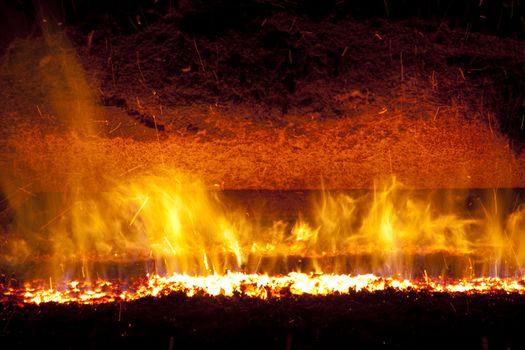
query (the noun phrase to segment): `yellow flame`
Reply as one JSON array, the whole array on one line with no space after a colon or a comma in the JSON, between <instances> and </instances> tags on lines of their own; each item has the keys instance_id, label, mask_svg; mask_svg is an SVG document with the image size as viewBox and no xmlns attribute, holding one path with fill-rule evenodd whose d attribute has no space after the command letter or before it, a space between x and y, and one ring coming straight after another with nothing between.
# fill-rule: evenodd
<instances>
[{"instance_id":1,"label":"yellow flame","mask_svg":"<svg viewBox=\"0 0 525 350\"><path fill-rule=\"evenodd\" d=\"M181 293L190 297L197 295L210 296L239 296L262 299L277 298L304 294L322 296L332 294L347 294L364 291L373 292L386 290L438 292L479 294L496 293L525 293L525 282L513 279L489 278L478 278L467 280L451 280L435 279L415 280L379 277L371 274L353 276L347 275L291 273L281 276L235 273L229 273L223 275L193 276L177 274L166 277L153 274L131 288L124 290L116 283L100 280L92 284L86 284L75 281L67 283L62 289L44 288L29 284L20 289L10 288L3 288L3 300L15 300L36 304L52 302L59 303L71 303L94 304L121 301L130 301L149 296L158 297L175 293Z\"/></svg>"},{"instance_id":2,"label":"yellow flame","mask_svg":"<svg viewBox=\"0 0 525 350\"><path fill-rule=\"evenodd\" d=\"M479 213L466 213L457 208L449 208L444 212L435 208L432 201L394 182L380 190L355 197L346 192L322 193L321 197L313 200L312 213L303 220L300 215L295 223L274 218L265 224L251 220L242 207L233 207L225 202L222 192L209 190L199 182L170 171L161 172L113 182L101 192L84 191L67 198L46 198L18 211L13 231L1 257L6 266L24 265L29 261L40 261L39 277L50 276L55 280L83 277L91 278L105 274L103 265L143 261L145 266L153 262L156 274L186 273L192 275L223 274L227 271L276 274L296 271L334 273L377 273L383 276L401 276L411 278L426 271L430 274L456 277L491 276L520 276L525 260L525 245L523 235L525 224L525 209L521 207L504 215L501 208L497 211L484 205Z\"/></svg>"},{"instance_id":3,"label":"yellow flame","mask_svg":"<svg viewBox=\"0 0 525 350\"><path fill-rule=\"evenodd\" d=\"M3 189L15 214L4 245L0 245L0 265L4 274L29 282L24 288L0 286L4 296L22 296L26 302L91 302L129 300L148 295L162 295L175 291L187 294L232 295L236 293L259 298L277 297L290 294L324 294L388 288L456 292L524 291L521 282L525 260L525 206L507 208L510 203L499 199L496 190L487 198L475 200L477 209L464 209L462 200L445 195L422 194L404 187L394 180L375 186L373 191L360 194L324 191L313 198L310 210L293 220L262 212L254 216L246 215L246 208L228 203L219 189L211 190L199 182L174 170L158 169L132 177L125 172L121 178L110 178L96 172L97 166L82 164L73 157L66 160L74 171L59 194L37 194L13 183L14 174L2 174ZM45 47L36 50L41 56L33 66L21 65L21 70L30 69L44 88L43 95L54 118L68 127L78 141L95 133L94 118L97 114L95 95L75 53L62 33L44 28ZM148 273L148 277L130 289L122 289L117 282ZM78 142L79 151L91 151L88 143ZM49 280L49 288L33 279ZM29 169L23 177L30 178L35 175ZM24 199L11 195L23 192ZM107 159L100 155L101 163Z\"/></svg>"}]
</instances>

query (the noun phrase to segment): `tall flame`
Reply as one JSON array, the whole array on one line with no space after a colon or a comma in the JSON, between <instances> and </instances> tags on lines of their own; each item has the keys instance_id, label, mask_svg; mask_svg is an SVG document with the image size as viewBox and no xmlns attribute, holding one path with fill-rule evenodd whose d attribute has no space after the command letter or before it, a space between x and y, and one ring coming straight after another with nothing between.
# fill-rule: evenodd
<instances>
[{"instance_id":1,"label":"tall flame","mask_svg":"<svg viewBox=\"0 0 525 350\"><path fill-rule=\"evenodd\" d=\"M136 288L134 296L151 295L174 286L191 294L198 290L213 294L230 294L238 288L256 285L255 294L267 291L265 286L300 293L321 293L347 291L362 283L348 276L358 274L374 285L417 288L421 283L411 282L413 278L425 278L425 286L438 290L484 289L478 285L509 286L510 291L522 290L516 280L521 278L525 262L525 205L514 208L495 190L489 198L469 199L468 194L420 192L404 187L394 179L367 192L323 191L313 194L311 206L291 219L266 212L251 212L241 205L231 203L220 190L211 190L194 178L171 169L151 169L138 175L115 178L100 174L92 164L80 164L72 157L69 161L75 172L70 175L61 193L30 193L22 199L16 196L26 187L14 185L13 174L3 175L3 187L15 216L5 235L6 243L0 246L0 264L4 275L26 281L34 279L49 280L49 292L30 284L23 289L26 300L49 301L57 287L69 283L66 290L79 297L69 300L92 300L97 293L113 285L108 280L122 280L134 276L149 276L146 289ZM53 111L86 150L89 144L82 142L94 133L93 118L97 113L92 92L74 53L63 36L46 32L47 48L38 65ZM452 284L441 282L449 278L459 278L469 282ZM92 286L88 292L80 291L78 286ZM118 297L122 299L133 298L124 291ZM7 287L6 295L17 293ZM344 287L332 288L333 282ZM25 177L35 175L29 170ZM100 162L106 161L100 153Z\"/></svg>"},{"instance_id":2,"label":"tall flame","mask_svg":"<svg viewBox=\"0 0 525 350\"><path fill-rule=\"evenodd\" d=\"M496 209L497 197L488 205L479 200L479 210L461 209L462 201L450 207L438 208L430 197L405 188L395 181L381 189L355 196L347 192L322 192L312 199L311 213L300 214L295 222L275 217L254 220L241 205L232 205L220 190L211 191L201 184L174 172L160 170L155 174L139 176L127 181L115 181L97 192L84 191L71 196L44 197L45 204L36 199L19 208L10 237L2 255L3 264L15 270L31 261L40 261L33 271L37 278L49 276L56 280L114 275L116 269L159 274L185 273L193 275L223 274L227 271L241 271L251 273L287 273L295 271L322 273L374 273L384 276L400 276L408 278L425 274L454 277L505 277L520 276L525 260L525 245L522 238L525 221L523 205L505 214L502 207Z\"/></svg>"}]
</instances>

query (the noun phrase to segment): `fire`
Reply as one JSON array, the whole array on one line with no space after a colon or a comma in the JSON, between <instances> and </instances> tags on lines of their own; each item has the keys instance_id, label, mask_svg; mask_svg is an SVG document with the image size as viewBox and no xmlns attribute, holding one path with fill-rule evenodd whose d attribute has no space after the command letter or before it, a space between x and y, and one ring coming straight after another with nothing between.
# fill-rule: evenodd
<instances>
[{"instance_id":1,"label":"fire","mask_svg":"<svg viewBox=\"0 0 525 350\"><path fill-rule=\"evenodd\" d=\"M150 175L111 185L108 190L96 193L82 192L66 198L44 197L18 208L14 226L2 256L5 265L12 267L36 259L48 267L43 277L50 276L54 279L100 276L106 274L98 265L108 262L118 264L145 261L153 262L154 273L162 274L185 273L192 275L222 274L226 271L246 271L256 273L288 273L295 269L275 271L275 265L292 257L299 263L302 257L311 272L348 273L377 273L384 275L410 277L426 270L457 277L519 275L525 261L525 244L521 237L525 224L525 210L521 207L505 214L502 208L492 210L482 203L478 212L458 208L461 204L453 203L443 209L434 207L436 200L424 198L396 183L356 198L345 192L324 192L314 199L311 212L295 221L263 216L265 212L250 216L242 207L235 207L226 201L221 191L209 191L202 184L186 180L177 175L169 174ZM435 271L439 267L416 263L422 256L439 258L443 271Z\"/></svg>"},{"instance_id":2,"label":"fire","mask_svg":"<svg viewBox=\"0 0 525 350\"><path fill-rule=\"evenodd\" d=\"M163 174L135 178L129 182L115 183L106 191L94 193L79 193L71 198L56 200L58 204L47 205L41 217L35 215L39 208L18 210L13 231L2 255L2 263L7 273L18 279L17 272L33 263L34 272L22 274L23 287L13 287L7 284L2 287L4 298L17 298L29 303L60 302L95 303L133 300L147 296L160 296L178 292L188 295L240 295L263 299L302 294L322 295L391 289L436 292L490 293L495 292L524 293L522 270L525 259L525 245L521 237L525 224L525 209L504 212L495 195L489 205L481 203L479 212L459 210L450 199L442 209L434 207L436 201L403 187L395 181L388 186L356 197L347 192L320 192L313 200L312 211L294 221L272 218L258 219L226 201L221 191L209 191L202 184L174 175ZM47 288L40 280L50 278Z\"/></svg>"},{"instance_id":3,"label":"fire","mask_svg":"<svg viewBox=\"0 0 525 350\"><path fill-rule=\"evenodd\" d=\"M61 288L42 288L28 284L21 288L3 287L3 300L14 300L37 304L50 302L59 303L70 303L93 304L113 302L130 301L145 297L158 297L176 293L182 293L189 297L200 295L216 296L220 295L230 297L236 295L245 297L265 299L304 295L323 296L331 294L347 294L364 291L373 292L388 290L439 293L445 292L450 293L525 293L525 281L508 278L476 278L468 280L457 280L435 279L413 280L381 277L371 274L353 276L349 275L292 273L282 276L271 276L258 274L230 273L223 275L193 276L178 274L167 277L156 275L148 276L131 286L124 287L115 282L100 280L93 283L68 282Z\"/></svg>"},{"instance_id":4,"label":"fire","mask_svg":"<svg viewBox=\"0 0 525 350\"><path fill-rule=\"evenodd\" d=\"M2 174L0 182L13 214L5 230L0 248L0 271L5 280L22 281L1 286L4 298L16 298L31 303L54 302L89 303L123 301L178 292L188 295L243 295L260 299L305 294L320 295L389 289L440 292L522 292L523 269L525 265L525 206L509 207L503 193L496 191L488 198L469 198L469 194L421 192L404 187L394 179L367 192L333 191L312 192L311 206L293 215L273 214L263 207L248 208L228 200L220 188L212 189L192 177L167 168L123 172L119 178L102 174L97 164L79 164L77 157L61 155L71 173L59 193L32 193L19 178L33 179L36 172L28 162L26 171ZM97 114L95 98L81 67L63 35L47 34L47 56L40 63L53 111L70 130L77 152L97 152L87 140L94 135L93 119ZM99 151L95 163L112 161ZM49 281L48 287L41 280Z\"/></svg>"},{"instance_id":5,"label":"fire","mask_svg":"<svg viewBox=\"0 0 525 350\"><path fill-rule=\"evenodd\" d=\"M421 193L404 187L394 179L367 192L321 191L313 195L310 207L292 217L267 212L263 206L249 209L229 201L219 188L213 190L190 176L166 168L123 173L117 178L102 175L95 164L81 164L73 157L64 161L70 165L71 175L60 193L34 194L18 183L16 174L6 174L0 179L10 207L14 213L0 249L0 265L3 276L28 283L22 288L3 287L6 295L22 295L27 302L64 301L87 302L125 300L172 291L181 291L189 295L201 293L213 295L239 293L255 297L269 297L287 294L324 294L387 288L446 291L521 290L518 283L525 261L525 207L505 208L506 201L497 196L477 201L474 209L465 209L465 200L453 194ZM78 151L95 152L84 139L94 132L90 126L96 113L94 95L75 56L70 53L65 37L50 35L46 37L50 57L42 63L54 111L69 126ZM138 276L141 282L124 288L121 283L129 283ZM37 281L43 279L50 281L48 289ZM97 161L108 161L103 154L97 154ZM29 170L25 177L32 178L34 174Z\"/></svg>"}]
</instances>

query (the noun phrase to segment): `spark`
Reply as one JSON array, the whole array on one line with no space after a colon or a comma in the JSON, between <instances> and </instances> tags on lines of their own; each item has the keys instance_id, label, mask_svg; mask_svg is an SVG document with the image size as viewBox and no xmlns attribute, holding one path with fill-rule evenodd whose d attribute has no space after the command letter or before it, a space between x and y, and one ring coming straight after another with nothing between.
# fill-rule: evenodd
<instances>
[{"instance_id":1,"label":"spark","mask_svg":"<svg viewBox=\"0 0 525 350\"><path fill-rule=\"evenodd\" d=\"M142 204L133 217L129 223L129 226L132 226L135 221L140 213L144 208L149 200L149 197L146 197L143 202Z\"/></svg>"}]
</instances>

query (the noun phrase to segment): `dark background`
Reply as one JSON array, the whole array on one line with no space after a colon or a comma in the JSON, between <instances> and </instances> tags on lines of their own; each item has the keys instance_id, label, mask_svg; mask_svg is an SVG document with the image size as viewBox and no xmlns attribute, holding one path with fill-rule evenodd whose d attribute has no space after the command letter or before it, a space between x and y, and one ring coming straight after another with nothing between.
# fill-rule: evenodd
<instances>
[{"instance_id":1,"label":"dark background","mask_svg":"<svg viewBox=\"0 0 525 350\"><path fill-rule=\"evenodd\" d=\"M502 36L520 38L524 36L524 19L525 5L517 0L351 0L298 0L294 1L252 0L237 1L231 0L178 0L136 0L132 1L120 0L113 1L95 0L5 0L0 3L0 11L3 19L0 23L1 38L0 43L3 50L12 38L38 33L40 27L37 19L42 16L51 21L67 25L82 25L86 30L103 25L109 25L115 32L124 32L136 29L137 17L145 25L159 17L171 15L187 29L216 34L238 27L242 23L270 12L282 11L300 16L307 16L313 19L322 19L328 16L350 16L357 19L373 18L377 17L394 20L417 18L439 22L445 22L450 26Z\"/></svg>"}]
</instances>

